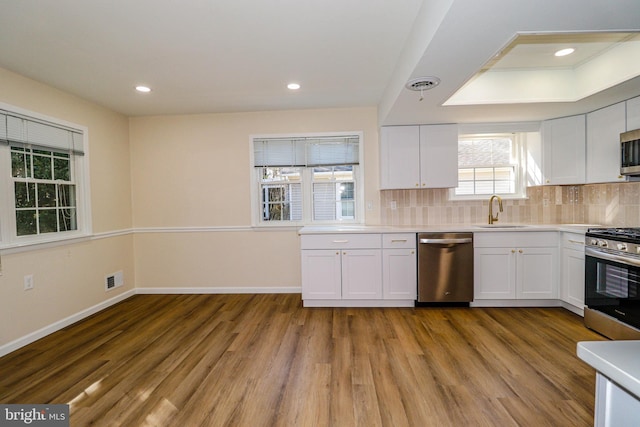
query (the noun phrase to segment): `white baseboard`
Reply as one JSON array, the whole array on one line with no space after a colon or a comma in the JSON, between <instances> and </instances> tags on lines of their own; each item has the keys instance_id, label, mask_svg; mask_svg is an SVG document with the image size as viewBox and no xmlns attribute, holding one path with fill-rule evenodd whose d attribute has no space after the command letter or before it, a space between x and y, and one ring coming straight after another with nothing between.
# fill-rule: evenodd
<instances>
[{"instance_id":1,"label":"white baseboard","mask_svg":"<svg viewBox=\"0 0 640 427\"><path fill-rule=\"evenodd\" d=\"M0 346L0 357L1 357L33 342L83 319L122 301L134 295L137 292L134 290L130 290L114 297L74 314L36 331L19 338L4 345Z\"/></svg>"},{"instance_id":2,"label":"white baseboard","mask_svg":"<svg viewBox=\"0 0 640 427\"><path fill-rule=\"evenodd\" d=\"M329 308L334 307L355 307L359 308L376 307L388 308L407 307L415 307L415 300L384 300L380 299L376 300L335 300L313 299L307 299L303 301L303 307L325 307Z\"/></svg>"},{"instance_id":3,"label":"white baseboard","mask_svg":"<svg viewBox=\"0 0 640 427\"><path fill-rule=\"evenodd\" d=\"M582 308L577 307L571 304L570 304L563 301L561 303L563 308L564 308L582 317L584 317L584 309Z\"/></svg>"},{"instance_id":4,"label":"white baseboard","mask_svg":"<svg viewBox=\"0 0 640 427\"><path fill-rule=\"evenodd\" d=\"M479 300L477 299L470 303L470 307L540 307L561 307L561 301L548 299L540 300L512 299L514 300Z\"/></svg>"},{"instance_id":5,"label":"white baseboard","mask_svg":"<svg viewBox=\"0 0 640 427\"><path fill-rule=\"evenodd\" d=\"M154 287L152 288L140 287L136 289L136 294L264 294L287 293L301 293L301 287L172 287Z\"/></svg>"}]
</instances>

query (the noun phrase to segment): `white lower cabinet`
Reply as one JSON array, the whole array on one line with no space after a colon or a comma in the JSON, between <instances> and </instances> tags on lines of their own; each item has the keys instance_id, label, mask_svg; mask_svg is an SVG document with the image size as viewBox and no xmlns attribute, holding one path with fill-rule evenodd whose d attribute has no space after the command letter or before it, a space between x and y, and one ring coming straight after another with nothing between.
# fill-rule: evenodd
<instances>
[{"instance_id":1,"label":"white lower cabinet","mask_svg":"<svg viewBox=\"0 0 640 427\"><path fill-rule=\"evenodd\" d=\"M563 233L562 256L562 277L560 289L562 302L563 301L578 309L578 314L581 314L584 308L585 278L584 234L570 233Z\"/></svg>"},{"instance_id":2,"label":"white lower cabinet","mask_svg":"<svg viewBox=\"0 0 640 427\"><path fill-rule=\"evenodd\" d=\"M311 299L378 299L382 298L382 270L381 249L346 249L342 250L302 250L302 300Z\"/></svg>"},{"instance_id":3,"label":"white lower cabinet","mask_svg":"<svg viewBox=\"0 0 640 427\"><path fill-rule=\"evenodd\" d=\"M303 300L312 299L327 299L331 300L352 299L380 299L382 295L382 243L380 234L319 234L317 235L302 235L301 242L302 296Z\"/></svg>"},{"instance_id":4,"label":"white lower cabinet","mask_svg":"<svg viewBox=\"0 0 640 427\"><path fill-rule=\"evenodd\" d=\"M526 247L517 249L516 299L558 299L557 287L558 257L558 251L557 247Z\"/></svg>"},{"instance_id":5,"label":"white lower cabinet","mask_svg":"<svg viewBox=\"0 0 640 427\"><path fill-rule=\"evenodd\" d=\"M558 257L557 232L490 232L490 233L474 233L474 300L558 300Z\"/></svg>"},{"instance_id":6,"label":"white lower cabinet","mask_svg":"<svg viewBox=\"0 0 640 427\"><path fill-rule=\"evenodd\" d=\"M499 248L474 248L474 300L483 299L516 299L516 262L515 249L498 247Z\"/></svg>"},{"instance_id":7,"label":"white lower cabinet","mask_svg":"<svg viewBox=\"0 0 640 427\"><path fill-rule=\"evenodd\" d=\"M302 272L302 299L341 299L342 295L342 264L339 250L319 250L302 250L301 266Z\"/></svg>"},{"instance_id":8,"label":"white lower cabinet","mask_svg":"<svg viewBox=\"0 0 640 427\"><path fill-rule=\"evenodd\" d=\"M382 269L383 273L383 298L387 300L415 300L417 296L417 266L416 243L416 233L403 233L401 234L387 234L383 235L383 265Z\"/></svg>"},{"instance_id":9,"label":"white lower cabinet","mask_svg":"<svg viewBox=\"0 0 640 427\"><path fill-rule=\"evenodd\" d=\"M302 298L305 306L413 306L416 296L417 283L416 274L415 233L387 234L366 234L325 234L301 235Z\"/></svg>"},{"instance_id":10,"label":"white lower cabinet","mask_svg":"<svg viewBox=\"0 0 640 427\"><path fill-rule=\"evenodd\" d=\"M342 299L378 299L382 298L382 272L381 249L354 249L343 251L341 256L342 266Z\"/></svg>"}]
</instances>

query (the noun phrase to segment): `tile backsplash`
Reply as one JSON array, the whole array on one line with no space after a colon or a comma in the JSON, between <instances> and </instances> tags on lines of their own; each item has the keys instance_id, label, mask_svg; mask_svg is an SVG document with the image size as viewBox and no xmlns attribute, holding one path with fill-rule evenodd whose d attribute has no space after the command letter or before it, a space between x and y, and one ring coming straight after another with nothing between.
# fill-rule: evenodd
<instances>
[{"instance_id":1,"label":"tile backsplash","mask_svg":"<svg viewBox=\"0 0 640 427\"><path fill-rule=\"evenodd\" d=\"M505 223L532 223L537 224L582 223L624 227L640 227L640 182L528 187L527 192L527 199L513 200L503 199L503 211L499 217L499 221ZM384 225L403 226L457 224L475 224L488 222L488 198L478 201L450 201L448 189L419 189L415 190L381 190L381 220ZM497 202L494 202L494 212L497 212Z\"/></svg>"}]
</instances>

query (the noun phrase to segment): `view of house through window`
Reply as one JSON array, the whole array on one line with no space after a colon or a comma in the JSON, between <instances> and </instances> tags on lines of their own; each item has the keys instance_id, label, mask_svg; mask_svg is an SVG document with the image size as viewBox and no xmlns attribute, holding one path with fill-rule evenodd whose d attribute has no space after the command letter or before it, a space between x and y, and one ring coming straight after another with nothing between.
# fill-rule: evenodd
<instances>
[{"instance_id":1,"label":"view of house through window","mask_svg":"<svg viewBox=\"0 0 640 427\"><path fill-rule=\"evenodd\" d=\"M263 221L298 221L302 220L302 209L301 168L277 168L263 167L259 170L262 176L261 181L261 208Z\"/></svg>"},{"instance_id":2,"label":"view of house through window","mask_svg":"<svg viewBox=\"0 0 640 427\"><path fill-rule=\"evenodd\" d=\"M275 138L253 138L254 158L254 167L257 177L259 204L259 221L264 224L287 223L309 223L358 222L358 205L359 139L359 135L315 136Z\"/></svg>"},{"instance_id":3,"label":"view of house through window","mask_svg":"<svg viewBox=\"0 0 640 427\"><path fill-rule=\"evenodd\" d=\"M501 135L460 137L458 145L458 186L455 190L455 195L464 196L499 194L504 195L517 194L518 160L516 153L514 138L512 134Z\"/></svg>"},{"instance_id":4,"label":"view of house through window","mask_svg":"<svg viewBox=\"0 0 640 427\"><path fill-rule=\"evenodd\" d=\"M322 221L333 220L355 219L355 209L353 165L343 166L319 167L313 168L313 219Z\"/></svg>"}]
</instances>

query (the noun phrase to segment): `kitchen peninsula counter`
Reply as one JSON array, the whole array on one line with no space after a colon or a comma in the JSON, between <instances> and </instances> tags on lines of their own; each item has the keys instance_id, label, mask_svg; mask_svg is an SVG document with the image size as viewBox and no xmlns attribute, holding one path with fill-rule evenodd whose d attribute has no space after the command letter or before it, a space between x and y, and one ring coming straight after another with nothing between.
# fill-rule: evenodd
<instances>
[{"instance_id":1,"label":"kitchen peninsula counter","mask_svg":"<svg viewBox=\"0 0 640 427\"><path fill-rule=\"evenodd\" d=\"M596 382L596 395L594 425L599 426L635 426L640 425L640 365L637 360L640 353L640 341L634 340L625 340L621 341L599 341L579 342L577 346L577 356L597 371Z\"/></svg>"}]
</instances>

